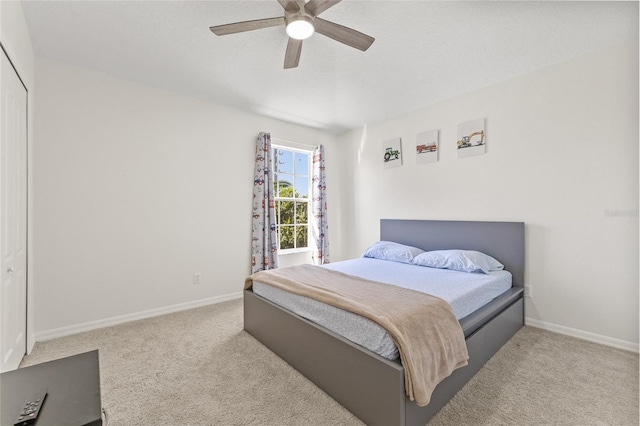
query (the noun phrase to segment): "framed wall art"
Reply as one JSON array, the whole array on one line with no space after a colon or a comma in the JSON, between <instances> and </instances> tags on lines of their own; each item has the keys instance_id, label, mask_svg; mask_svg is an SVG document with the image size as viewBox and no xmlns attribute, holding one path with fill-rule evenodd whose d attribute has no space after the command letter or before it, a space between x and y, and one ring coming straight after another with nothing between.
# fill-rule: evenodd
<instances>
[{"instance_id":1,"label":"framed wall art","mask_svg":"<svg viewBox=\"0 0 640 426\"><path fill-rule=\"evenodd\" d=\"M457 131L457 146L458 158L484 154L486 153L485 122L485 118L475 120L459 124Z\"/></svg>"},{"instance_id":2,"label":"framed wall art","mask_svg":"<svg viewBox=\"0 0 640 426\"><path fill-rule=\"evenodd\" d=\"M396 138L391 140L390 140L383 143L383 150L382 154L384 162L385 168L390 168L400 166L402 165L402 157L401 142L401 138Z\"/></svg>"},{"instance_id":3,"label":"framed wall art","mask_svg":"<svg viewBox=\"0 0 640 426\"><path fill-rule=\"evenodd\" d=\"M439 130L430 131L418 134L416 138L416 163L421 164L430 163L438 161L439 143Z\"/></svg>"}]
</instances>

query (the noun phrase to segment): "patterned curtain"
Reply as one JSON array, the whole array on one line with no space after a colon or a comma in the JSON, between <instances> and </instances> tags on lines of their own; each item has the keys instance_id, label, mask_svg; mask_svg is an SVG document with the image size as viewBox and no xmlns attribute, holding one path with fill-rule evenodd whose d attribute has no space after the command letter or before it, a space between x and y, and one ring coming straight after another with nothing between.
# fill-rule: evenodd
<instances>
[{"instance_id":1,"label":"patterned curtain","mask_svg":"<svg viewBox=\"0 0 640 426\"><path fill-rule=\"evenodd\" d=\"M278 268L276 221L274 195L274 186L271 151L271 138L269 133L260 132L256 145L255 165L253 199L252 242L252 273L265 270Z\"/></svg>"},{"instance_id":2,"label":"patterned curtain","mask_svg":"<svg viewBox=\"0 0 640 426\"><path fill-rule=\"evenodd\" d=\"M315 265L320 265L329 263L329 252L327 215L326 184L324 150L323 145L318 145L313 149L312 180L312 185L311 228L315 246L313 253L313 261Z\"/></svg>"}]
</instances>

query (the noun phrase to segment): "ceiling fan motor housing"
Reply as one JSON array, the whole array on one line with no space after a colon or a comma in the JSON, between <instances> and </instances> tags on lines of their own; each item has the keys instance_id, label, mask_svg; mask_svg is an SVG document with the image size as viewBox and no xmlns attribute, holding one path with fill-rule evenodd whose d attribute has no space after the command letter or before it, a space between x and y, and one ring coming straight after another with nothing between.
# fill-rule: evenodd
<instances>
[{"instance_id":1,"label":"ceiling fan motor housing","mask_svg":"<svg viewBox=\"0 0 640 426\"><path fill-rule=\"evenodd\" d=\"M286 31L289 36L296 39L305 39L311 36L315 30L315 24L314 26L315 17L307 12L303 9L293 12L285 11Z\"/></svg>"}]
</instances>

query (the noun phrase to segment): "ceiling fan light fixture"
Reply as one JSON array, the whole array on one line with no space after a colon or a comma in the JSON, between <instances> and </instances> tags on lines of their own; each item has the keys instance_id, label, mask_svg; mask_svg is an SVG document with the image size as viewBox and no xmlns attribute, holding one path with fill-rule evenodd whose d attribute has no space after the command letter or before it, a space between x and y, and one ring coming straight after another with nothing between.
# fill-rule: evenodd
<instances>
[{"instance_id":1,"label":"ceiling fan light fixture","mask_svg":"<svg viewBox=\"0 0 640 426\"><path fill-rule=\"evenodd\" d=\"M306 16L300 16L295 19L288 22L286 26L286 32L289 37L299 40L303 40L309 38L315 31L312 19Z\"/></svg>"},{"instance_id":2,"label":"ceiling fan light fixture","mask_svg":"<svg viewBox=\"0 0 640 426\"><path fill-rule=\"evenodd\" d=\"M350 47L365 51L371 46L375 39L372 37L345 26L328 21L317 16L323 12L341 2L341 0L276 0L284 10L284 16L231 23L209 27L210 31L219 36L285 25L288 38L285 54L284 69L296 68L299 63L303 41L312 36L317 29L318 33Z\"/></svg>"}]
</instances>

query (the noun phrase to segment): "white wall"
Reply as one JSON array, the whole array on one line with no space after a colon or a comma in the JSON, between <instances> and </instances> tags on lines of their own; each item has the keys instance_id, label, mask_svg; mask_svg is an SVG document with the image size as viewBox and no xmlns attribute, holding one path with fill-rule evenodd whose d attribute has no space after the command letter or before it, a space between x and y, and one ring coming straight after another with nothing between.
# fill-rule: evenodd
<instances>
[{"instance_id":1,"label":"white wall","mask_svg":"<svg viewBox=\"0 0 640 426\"><path fill-rule=\"evenodd\" d=\"M337 140L331 135L43 59L36 60L37 97L34 160L35 225L34 256L37 276L36 333L45 338L173 308L185 307L236 296L249 270L251 183L255 134L263 129L280 138L312 145L325 143L329 184L331 259L335 261L359 255L365 246L378 239L379 218L406 218L525 221L527 225L527 283L533 287L533 298L527 300L526 313L528 323L638 350L638 41L595 53L347 133ZM457 160L455 142L457 123L487 116L488 154ZM437 164L416 165L413 149L417 132L441 129L441 158ZM403 137L405 166L384 171L381 159L382 142L398 136ZM203 274L200 286L190 284L194 271ZM629 212L636 217L608 216L611 211ZM2 20L7 16L3 1Z\"/></svg>"},{"instance_id":2,"label":"white wall","mask_svg":"<svg viewBox=\"0 0 640 426\"><path fill-rule=\"evenodd\" d=\"M638 348L638 40L633 41L606 49L428 107L364 127L341 136L340 141L351 146L352 167L344 168L342 179L354 182L351 194L342 201L352 200L352 232L345 238L344 255L357 256L369 244L378 239L379 218L521 221L526 222L526 284L532 285L533 297L526 300L527 323L634 350ZM486 117L487 155L457 159L456 130L459 123ZM417 133L440 128L440 162L416 165L415 142ZM402 136L404 163L402 167L384 170L382 158L382 142Z\"/></svg>"},{"instance_id":3,"label":"white wall","mask_svg":"<svg viewBox=\"0 0 640 426\"><path fill-rule=\"evenodd\" d=\"M35 278L35 259L33 255L33 233L34 229L32 208L33 204L33 154L33 132L35 120L34 108L35 88L34 54L21 3L17 1L0 1L0 43L17 71L28 92L28 222L28 262L27 327L27 351L30 352L35 342L34 335L34 312Z\"/></svg>"},{"instance_id":4,"label":"white wall","mask_svg":"<svg viewBox=\"0 0 640 426\"><path fill-rule=\"evenodd\" d=\"M39 289L36 302L36 330L39 338L47 338L145 315L240 296L245 278L250 272L251 212L255 141L259 131L269 131L273 136L310 145L325 144L329 171L336 137L316 130L238 111L211 103L39 58L36 62L36 79L38 86L35 158L35 218L37 230L35 245ZM201 272L202 284L192 285L192 275ZM329 189L329 201L337 200L339 192ZM338 220L330 233L339 233ZM337 209L328 219L333 220L338 216Z\"/></svg>"}]
</instances>

